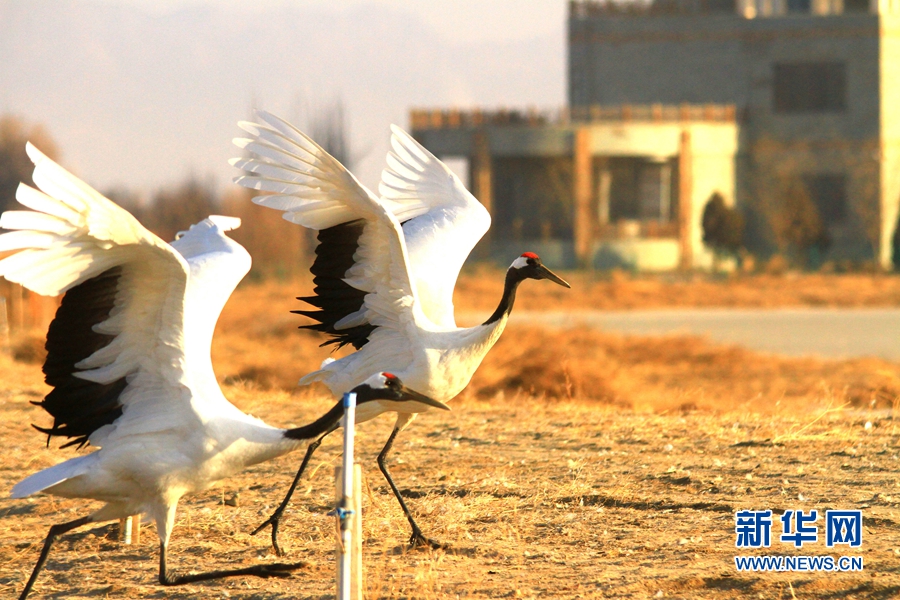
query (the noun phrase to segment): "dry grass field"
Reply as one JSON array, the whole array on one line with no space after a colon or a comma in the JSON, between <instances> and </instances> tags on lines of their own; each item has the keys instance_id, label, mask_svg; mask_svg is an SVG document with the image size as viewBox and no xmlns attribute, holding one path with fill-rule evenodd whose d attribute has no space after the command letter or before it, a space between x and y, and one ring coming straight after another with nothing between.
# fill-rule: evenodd
<instances>
[{"instance_id":1,"label":"dry grass field","mask_svg":"<svg viewBox=\"0 0 900 600\"><path fill-rule=\"evenodd\" d=\"M900 429L895 418L900 390L898 364L874 359L827 361L767 356L690 337L636 338L583 330L563 332L516 326L509 329L449 413L431 412L419 418L395 443L392 471L426 534L450 544L452 551L404 551L409 528L373 461L392 426L387 417L360 425L359 450L365 473L365 561L367 598L659 598L891 598L900 595ZM325 515L333 503L332 469L340 461L338 437L322 446L288 513L281 536L291 559L309 563L286 580L233 579L168 589L156 586L157 542L153 525L146 526L140 544L126 546L116 542L114 525L101 526L70 535L59 541L35 589L33 598L326 598L333 595L333 520ZM244 410L277 425L299 424L316 416L333 402L320 390L296 391L293 383L326 355L318 337L295 330L300 318L288 313L305 289L274 285L241 287L227 307L214 343L214 361L227 396ZM170 552L171 567L201 570L273 561L267 534L247 535L277 504L301 456L297 454L260 466L182 502ZM777 542L778 523L768 554L859 554L866 561L863 573L738 573L734 566L734 512L743 509L862 509L865 524L862 550L827 549L822 541L799 550ZM523 286L517 308L701 305L715 293L723 305L766 306L765 279L694 282L709 287L704 295L684 280L576 279L570 300L538 282ZM73 454L46 447L29 423L45 424L48 417L30 403L47 393L40 376L39 334L17 340L18 361L0 358L0 435L7 458L0 462L0 489L7 490L24 476ZM15 597L29 574L49 525L84 515L90 503L39 497L25 500L0 500L0 587L3 597ZM900 287L893 277L835 276L831 281L771 285L781 304L896 305ZM461 281L458 310L489 311L499 295L499 279L477 274Z\"/></svg>"},{"instance_id":2,"label":"dry grass field","mask_svg":"<svg viewBox=\"0 0 900 600\"><path fill-rule=\"evenodd\" d=\"M715 277L700 273L687 274L637 275L621 271L606 272L573 272L562 274L572 285L571 290L538 282L528 282L517 297L517 309L538 310L550 308L554 310L579 309L616 310L679 307L757 307L764 308L809 306L816 307L873 307L900 306L900 276L884 273L803 273L790 271L778 274L760 273ZM455 302L458 310L490 312L496 305L502 291L503 271L481 267L463 273L456 288Z\"/></svg>"}]
</instances>

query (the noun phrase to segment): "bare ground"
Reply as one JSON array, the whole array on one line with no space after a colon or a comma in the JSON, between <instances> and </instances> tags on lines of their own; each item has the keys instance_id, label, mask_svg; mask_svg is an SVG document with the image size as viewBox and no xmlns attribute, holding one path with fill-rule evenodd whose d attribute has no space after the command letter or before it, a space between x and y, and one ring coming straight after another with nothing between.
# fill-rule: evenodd
<instances>
[{"instance_id":1,"label":"bare ground","mask_svg":"<svg viewBox=\"0 0 900 600\"><path fill-rule=\"evenodd\" d=\"M900 595L900 431L897 427L900 364L874 359L836 361L768 356L691 337L637 338L592 331L553 332L516 326L507 331L449 413L428 413L400 435L391 468L426 534L452 545L452 551L404 551L409 528L373 461L392 425L387 417L360 426L360 454L365 470L365 558L367 597L410 598L577 597L782 598L890 598ZM285 581L242 578L165 589L156 585L157 541L152 523L138 545L119 544L112 523L61 538L34 590L34 598L325 598L333 596L333 520L325 515L333 504L332 468L339 462L338 439L323 445L289 512L280 536L292 559L309 564ZM279 425L299 424L319 415L332 402L319 391L297 393L294 382L326 356L319 337L296 330L300 318L288 313L305 289L294 284L243 285L225 308L212 352L226 395L244 410ZM518 294L522 308L591 306L614 308L677 305L773 305L888 306L900 303L900 278L885 276L760 276L722 280L639 279L620 274L603 279L576 281L573 291L533 282ZM170 567L198 571L280 561L270 551L267 534L248 535L278 503L301 457L297 454L255 468L181 504L170 552ZM863 551L829 550L821 542L796 551L776 540L768 554L861 554L866 562L863 573L741 574L734 568L734 512L741 509L859 508L865 522ZM40 376L43 331L14 339L17 362L0 357L0 436L6 456L0 463L0 496L26 475L73 455L73 450L48 449L29 423L47 424L47 415L29 403L47 393ZM49 525L83 516L98 504L39 497L25 500L0 500L0 587L3 597L15 597L28 577ZM491 311L501 281L490 272L463 277L458 308Z\"/></svg>"},{"instance_id":2,"label":"bare ground","mask_svg":"<svg viewBox=\"0 0 900 600\"><path fill-rule=\"evenodd\" d=\"M900 431L890 409L845 406L846 396L823 383L796 403L761 393L758 400L723 410L695 410L663 397L656 411L575 398L543 399L512 390L486 398L474 393L455 401L453 413L427 413L402 434L395 447L393 472L426 534L452 545L452 551L404 551L409 528L373 461L391 426L387 418L361 425L359 442L365 475L365 560L367 598L598 597L647 598L892 598L900 594ZM333 595L333 520L325 515L333 503L332 469L339 461L338 439L323 445L288 514L281 536L291 559L309 564L284 581L242 578L164 589L155 584L158 558L155 527L146 525L140 544L127 546L115 541L115 525L98 526L65 537L57 544L34 592L34 598L326 598ZM267 534L247 535L276 506L301 456L296 454L250 470L212 490L183 500L170 551L170 567L196 571L279 561L270 551ZM741 509L862 509L865 518L862 551L828 550L822 542L796 550L775 540L768 554L860 554L866 563L863 573L741 574L734 568L734 512ZM42 436L28 427L31 422L45 423L47 417L29 403L45 394L36 365L4 361L0 394L0 437L7 457L0 463L0 489L7 490L23 476L72 455L71 450L44 449ZM39 497L25 500L0 500L0 583L4 597L14 597L27 579L49 525L77 518L97 504ZM276 424L301 423L318 414L331 401L320 396L292 394L243 381L226 387L226 395L245 410ZM780 370L804 369L809 363L784 360ZM683 374L680 386L703 387L702 381ZM748 371L747 380L769 377L765 371ZM692 364L711 362L710 349ZM660 364L673 362L658 348Z\"/></svg>"}]
</instances>

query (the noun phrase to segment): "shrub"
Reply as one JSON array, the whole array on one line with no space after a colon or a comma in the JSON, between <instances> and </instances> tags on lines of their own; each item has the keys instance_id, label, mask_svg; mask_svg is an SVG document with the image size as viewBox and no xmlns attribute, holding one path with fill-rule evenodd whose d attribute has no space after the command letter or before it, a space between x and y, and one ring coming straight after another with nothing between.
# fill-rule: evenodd
<instances>
[{"instance_id":1,"label":"shrub","mask_svg":"<svg viewBox=\"0 0 900 600\"><path fill-rule=\"evenodd\" d=\"M743 244L743 234L745 222L743 215L737 210L727 206L721 194L714 193L705 206L702 217L703 237L703 242L710 247L718 254L736 254Z\"/></svg>"},{"instance_id":2,"label":"shrub","mask_svg":"<svg viewBox=\"0 0 900 600\"><path fill-rule=\"evenodd\" d=\"M780 198L780 205L772 216L772 227L779 245L783 252L793 254L802 266L807 266L813 253L822 254L830 245L830 238L820 214L806 186L798 179L793 179L786 184Z\"/></svg>"}]
</instances>

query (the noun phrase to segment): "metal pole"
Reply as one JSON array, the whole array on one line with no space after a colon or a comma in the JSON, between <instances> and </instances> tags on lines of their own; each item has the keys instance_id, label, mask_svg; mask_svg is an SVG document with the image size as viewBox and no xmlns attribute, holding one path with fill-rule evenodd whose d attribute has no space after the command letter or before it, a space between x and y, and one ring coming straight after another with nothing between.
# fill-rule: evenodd
<instances>
[{"instance_id":1,"label":"metal pole","mask_svg":"<svg viewBox=\"0 0 900 600\"><path fill-rule=\"evenodd\" d=\"M339 522L340 536L338 547L338 566L337 599L342 600L350 600L352 585L352 549L353 545L351 521L354 517L352 508L354 461L354 444L355 422L356 394L348 393L343 396L344 414L343 424L344 434L341 498L336 511Z\"/></svg>"}]
</instances>

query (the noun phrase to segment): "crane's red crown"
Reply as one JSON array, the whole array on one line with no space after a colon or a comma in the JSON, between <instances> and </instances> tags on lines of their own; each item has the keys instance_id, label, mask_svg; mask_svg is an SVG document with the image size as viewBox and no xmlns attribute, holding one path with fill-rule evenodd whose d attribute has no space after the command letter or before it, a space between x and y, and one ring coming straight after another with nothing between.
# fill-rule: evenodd
<instances>
[{"instance_id":1,"label":"crane's red crown","mask_svg":"<svg viewBox=\"0 0 900 600\"><path fill-rule=\"evenodd\" d=\"M521 255L521 257L539 260L539 256L536 254L532 252L526 252Z\"/></svg>"},{"instance_id":2,"label":"crane's red crown","mask_svg":"<svg viewBox=\"0 0 900 600\"><path fill-rule=\"evenodd\" d=\"M382 374L385 378L387 380L398 380L397 376L387 372L383 372Z\"/></svg>"}]
</instances>

